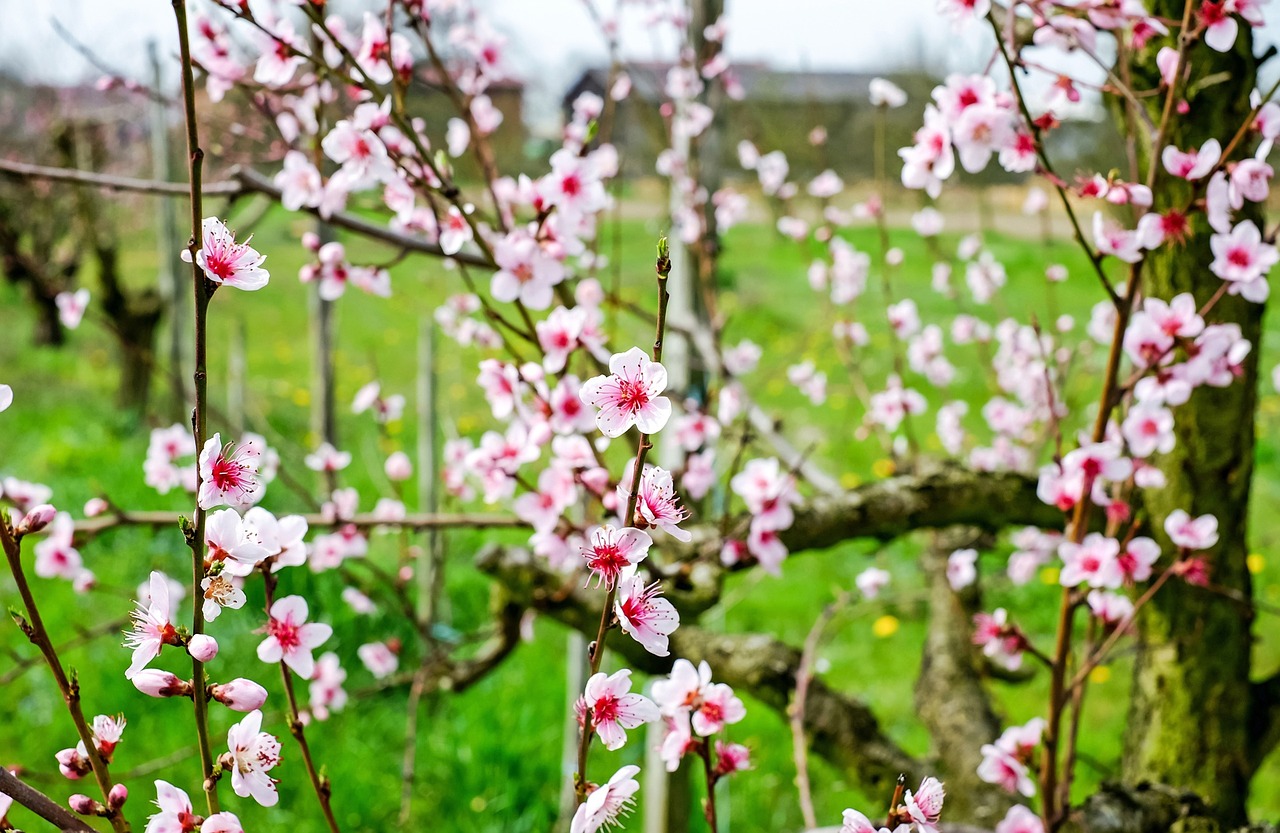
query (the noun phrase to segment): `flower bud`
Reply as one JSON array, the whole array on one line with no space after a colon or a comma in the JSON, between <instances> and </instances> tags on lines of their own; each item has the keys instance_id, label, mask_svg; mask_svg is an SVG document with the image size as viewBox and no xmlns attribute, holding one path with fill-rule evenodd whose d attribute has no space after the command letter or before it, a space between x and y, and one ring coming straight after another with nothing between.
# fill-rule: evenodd
<instances>
[{"instance_id":1,"label":"flower bud","mask_svg":"<svg viewBox=\"0 0 1280 833\"><path fill-rule=\"evenodd\" d=\"M105 813L105 808L98 802L83 794L73 794L68 800L68 804L73 811L81 815L100 815Z\"/></svg>"},{"instance_id":2,"label":"flower bud","mask_svg":"<svg viewBox=\"0 0 1280 833\"><path fill-rule=\"evenodd\" d=\"M190 638L187 646L189 654L199 662L208 662L216 657L219 647L217 641L212 637L205 634L198 634Z\"/></svg>"},{"instance_id":3,"label":"flower bud","mask_svg":"<svg viewBox=\"0 0 1280 833\"><path fill-rule=\"evenodd\" d=\"M384 467L385 474L390 480L399 482L407 480L412 476L413 466L408 456L404 452L398 451L390 455L385 462Z\"/></svg>"},{"instance_id":4,"label":"flower bud","mask_svg":"<svg viewBox=\"0 0 1280 833\"><path fill-rule=\"evenodd\" d=\"M109 506L104 498L96 497L88 500L84 505L83 512L86 518L92 518L103 514L108 510Z\"/></svg>"},{"instance_id":5,"label":"flower bud","mask_svg":"<svg viewBox=\"0 0 1280 833\"><path fill-rule=\"evenodd\" d=\"M267 690L260 685L250 680L243 678L237 678L225 684L212 686L210 691L211 697L234 711L243 712L251 712L261 707L267 698Z\"/></svg>"},{"instance_id":6,"label":"flower bud","mask_svg":"<svg viewBox=\"0 0 1280 833\"><path fill-rule=\"evenodd\" d=\"M139 691L149 696L158 698L178 696L187 696L191 694L191 688L190 684L182 680L172 673L156 669L145 669L134 676L132 682Z\"/></svg>"},{"instance_id":7,"label":"flower bud","mask_svg":"<svg viewBox=\"0 0 1280 833\"><path fill-rule=\"evenodd\" d=\"M18 526L18 532L22 534L34 533L43 529L52 521L56 514L56 508L49 504L41 504L34 507L27 513Z\"/></svg>"},{"instance_id":8,"label":"flower bud","mask_svg":"<svg viewBox=\"0 0 1280 833\"><path fill-rule=\"evenodd\" d=\"M321 241L318 235L313 232L305 232L302 236L301 241L304 247L314 252L319 250L321 246Z\"/></svg>"},{"instance_id":9,"label":"flower bud","mask_svg":"<svg viewBox=\"0 0 1280 833\"><path fill-rule=\"evenodd\" d=\"M78 748L67 748L58 752L55 757L58 762L60 771L68 780L78 780L91 771L91 766L87 757L80 752Z\"/></svg>"},{"instance_id":10,"label":"flower bud","mask_svg":"<svg viewBox=\"0 0 1280 833\"><path fill-rule=\"evenodd\" d=\"M121 809L127 800L128 796L128 788L123 784L115 784L108 793L108 808L113 811Z\"/></svg>"}]
</instances>

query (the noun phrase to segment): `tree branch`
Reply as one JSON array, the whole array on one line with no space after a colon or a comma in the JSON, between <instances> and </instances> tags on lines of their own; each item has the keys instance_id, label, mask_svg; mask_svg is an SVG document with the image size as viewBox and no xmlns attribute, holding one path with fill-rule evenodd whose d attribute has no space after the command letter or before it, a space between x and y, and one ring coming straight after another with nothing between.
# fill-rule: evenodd
<instances>
[{"instance_id":1,"label":"tree branch","mask_svg":"<svg viewBox=\"0 0 1280 833\"><path fill-rule=\"evenodd\" d=\"M23 782L6 768L0 766L0 792L8 796L21 806L31 811L60 830L76 833L96 833L95 829L84 822L47 796Z\"/></svg>"},{"instance_id":2,"label":"tree branch","mask_svg":"<svg viewBox=\"0 0 1280 833\"><path fill-rule=\"evenodd\" d=\"M687 621L671 635L669 658L653 656L632 639L616 640L614 646L632 668L651 674L666 674L677 656L698 663L706 660L715 671L716 678L752 695L785 719L792 696L801 657L798 650L763 634L718 634L703 629ZM900 772L915 780L924 775L924 767L886 736L866 704L829 689L821 680L814 679L808 690L804 725L816 753L854 774L871 792L890 792ZM550 572L526 550L490 546L476 558L479 569L500 581L515 600L593 637L601 615L600 595L584 591L577 576L568 578Z\"/></svg>"}]
</instances>

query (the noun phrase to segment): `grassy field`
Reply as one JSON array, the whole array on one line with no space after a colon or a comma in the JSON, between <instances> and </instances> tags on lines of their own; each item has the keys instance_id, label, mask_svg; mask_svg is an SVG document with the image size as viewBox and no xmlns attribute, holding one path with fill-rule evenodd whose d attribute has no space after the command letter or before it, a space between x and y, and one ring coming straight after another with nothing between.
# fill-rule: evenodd
<instances>
[{"instance_id":1,"label":"grassy field","mask_svg":"<svg viewBox=\"0 0 1280 833\"><path fill-rule=\"evenodd\" d=\"M419 768L412 827L465 831L545 831L554 819L561 782L560 747L566 703L564 628L539 620L532 640L474 690L428 703L417 740ZM0 289L0 379L14 386L17 404L0 418L0 473L49 483L59 506L76 510L89 497L104 493L123 506L185 510L190 504L181 494L162 497L144 487L141 468L148 432L113 409L113 345L107 332L90 321L60 351L30 349L28 312L10 287ZM703 621L728 629L769 631L795 645L802 641L819 609L873 561L894 573L893 591L837 620L821 653L829 682L873 704L888 731L914 753L927 754L929 739L912 712L912 689L927 612L914 593L919 540L904 540L882 549L858 542L789 560L778 580L752 571L731 581L723 603ZM805 283L806 254L763 228L745 226L729 234L723 264L729 342L748 336L765 347L764 360L749 382L765 407L785 417L784 428L801 446L816 441L815 457L850 486L884 472L878 443L854 437L863 415L827 340L833 312ZM305 222L273 213L254 230L274 279L263 293L220 292L213 302L210 378L215 407L226 403L226 344L238 326L246 332L248 378L245 414L304 482L312 482L299 460L310 447L306 292L295 277L302 255L295 241ZM431 260L407 260L393 268L395 296L390 302L350 292L337 305L340 443L356 457L343 479L367 496L389 494L380 467L391 444L345 407L358 387L377 377L385 390L412 396L418 323L447 295L462 290L460 279ZM198 772L188 703L149 701L123 679L128 653L110 636L65 655L79 672L89 713L125 713L131 721L113 769L130 777L132 819L141 821L156 776L198 793ZM335 811L346 830L386 830L395 827L407 691L355 696L348 709L310 731L316 756L333 779ZM150 568L184 576L188 557L176 530L160 536L119 529L82 549L103 589L79 598L62 582L37 581L56 640L65 642L80 628L127 615L135 587ZM1100 294L1072 247L995 236L988 245L1009 271L1009 284L997 305L970 310L994 322L1004 315L1073 313L1080 327ZM778 715L748 700L750 716L730 734L754 749L756 769L728 786L727 830L799 830L788 730ZM0 763L23 763L31 780L58 797L75 790L58 776L52 755L75 739L48 674L37 666L0 691ZM340 576L287 572L281 592L305 592L336 632L328 646L342 655L354 696L374 683L354 655L369 634L411 636L393 617L357 618L340 600ZM1122 659L1091 695L1082 744L1081 794L1115 770L1125 716L1126 670ZM214 629L224 648L213 668L220 677L241 674L270 682L266 729L284 733L277 677L253 657L262 599L251 594L247 610L221 618ZM226 803L253 830L316 831L322 826L291 739L285 738L280 807L267 812L231 796ZM473 382L478 352L448 347L440 367L446 433L476 436L492 422ZM467 566L486 536L463 531L448 536L450 613L453 626L465 632L484 622L490 584ZM990 605L1007 605L1034 635L1049 633L1056 590L1044 583L1013 591L1002 578L1004 550L982 554ZM895 292L918 301L924 320L948 324L956 307L929 291L929 258L907 230L892 235L908 254ZM623 281L629 296L646 303L656 222L633 218L623 227ZM813 767L818 816L834 824L847 806L880 807L888 796L864 796L842 775L818 761ZM1276 454L1277 399L1266 383L1255 506L1272 507L1280 496ZM934 405L960 397L980 407L989 386L972 347L950 351L960 376L945 396L914 380ZM1255 511L1254 550L1262 556L1259 597L1280 603L1276 513ZM813 408L785 382L785 367L809 357L830 376L827 404ZM994 684L1002 711L1013 722L1040 712L1047 681L1041 676L1024 685ZM888 368L888 338L873 285L864 322L874 337L867 368L875 388ZM1280 638L1273 613L1260 614L1256 669L1267 671L1280 662ZM1254 807L1260 815L1280 815L1280 768L1274 760L1256 783ZM157 263L147 235L141 233L125 264L138 281L150 280ZM0 628L0 674L33 652L15 628ZM642 744L632 742L623 752L593 756L594 777L642 757ZM1069 264L1072 277L1047 300L1042 271L1051 261ZM298 498L277 482L263 504L278 513L305 508ZM1094 379L1082 372L1069 389L1074 404L1090 396ZM414 447L411 418L393 427L391 443ZM1262 366L1270 371L1280 343L1273 318ZM219 749L232 714L214 708L213 725ZM619 344L644 343L643 330L623 321ZM875 234L861 229L849 235L856 247L874 251ZM386 539L375 542L372 558L391 560L395 547ZM17 603L8 576L0 580L0 600ZM979 428L976 406L965 424ZM160 664L180 671L176 655Z\"/></svg>"}]
</instances>

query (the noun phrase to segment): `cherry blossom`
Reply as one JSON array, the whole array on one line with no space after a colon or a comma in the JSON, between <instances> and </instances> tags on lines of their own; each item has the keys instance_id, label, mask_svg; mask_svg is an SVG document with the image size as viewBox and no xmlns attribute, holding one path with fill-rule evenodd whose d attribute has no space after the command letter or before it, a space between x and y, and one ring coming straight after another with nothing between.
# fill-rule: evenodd
<instances>
[{"instance_id":1,"label":"cherry blossom","mask_svg":"<svg viewBox=\"0 0 1280 833\"><path fill-rule=\"evenodd\" d=\"M974 616L974 632L971 641L982 648L984 655L1010 670L1016 670L1021 667L1023 653L1026 646L1025 641L1018 629L1008 623L1008 614L1004 608L999 608L990 613L980 612Z\"/></svg>"},{"instance_id":2,"label":"cherry blossom","mask_svg":"<svg viewBox=\"0 0 1280 833\"><path fill-rule=\"evenodd\" d=\"M586 683L583 702L590 714L592 727L600 737L607 749L614 750L622 747L626 741L626 729L633 729L659 718L659 711L652 701L642 695L630 693L631 683L629 669L622 669L612 675L601 672L592 676Z\"/></svg>"},{"instance_id":3,"label":"cherry blossom","mask_svg":"<svg viewBox=\"0 0 1280 833\"><path fill-rule=\"evenodd\" d=\"M634 424L642 433L653 434L663 430L671 414L672 408L669 398L660 395L667 387L667 373L662 364L652 361L639 347L633 347L625 353L612 355L609 364L610 375L593 377L584 383L581 396L584 403L600 409L596 416L596 423L602 433L611 438L619 437Z\"/></svg>"},{"instance_id":4,"label":"cherry blossom","mask_svg":"<svg viewBox=\"0 0 1280 833\"><path fill-rule=\"evenodd\" d=\"M646 464L637 491L635 517L629 520L638 528L658 528L680 541L687 542L691 540L691 533L677 526L689 516L688 510L680 506L671 473L659 467ZM620 506L625 507L630 495L631 487L629 475L618 487L617 496Z\"/></svg>"},{"instance_id":5,"label":"cherry blossom","mask_svg":"<svg viewBox=\"0 0 1280 833\"><path fill-rule=\"evenodd\" d=\"M1027 797L1033 797L1037 789L1026 765L1011 753L993 744L987 744L980 747L983 758L977 769L977 776L985 782L997 785L1009 793L1019 793Z\"/></svg>"},{"instance_id":6,"label":"cherry blossom","mask_svg":"<svg viewBox=\"0 0 1280 833\"><path fill-rule=\"evenodd\" d=\"M1189 550L1200 550L1212 548L1218 542L1218 519L1208 514L1193 518L1184 510L1178 509L1169 513L1164 524L1165 530L1174 544L1181 548Z\"/></svg>"},{"instance_id":7,"label":"cherry blossom","mask_svg":"<svg viewBox=\"0 0 1280 833\"><path fill-rule=\"evenodd\" d=\"M256 710L247 714L240 722L233 725L228 732L227 739L231 763L229 767L233 791L240 797L251 797L264 807L274 806L278 801L276 781L267 774L280 762L281 745L274 736L261 731L262 713Z\"/></svg>"},{"instance_id":8,"label":"cherry blossom","mask_svg":"<svg viewBox=\"0 0 1280 833\"><path fill-rule=\"evenodd\" d=\"M615 609L621 629L642 645L648 652L658 656L669 656L669 636L679 626L679 615L673 604L661 596L661 582L646 584L644 578L636 573L634 567L627 567L620 571Z\"/></svg>"},{"instance_id":9,"label":"cherry blossom","mask_svg":"<svg viewBox=\"0 0 1280 833\"><path fill-rule=\"evenodd\" d=\"M200 485L197 501L200 507L207 510L220 505L239 507L255 503L260 497L263 487L261 480L257 477L262 449L250 442L237 447L232 444L222 445L220 434L216 433L206 441L199 458Z\"/></svg>"},{"instance_id":10,"label":"cherry blossom","mask_svg":"<svg viewBox=\"0 0 1280 833\"><path fill-rule=\"evenodd\" d=\"M587 566L595 575L598 584L611 589L627 567L638 563L645 558L652 543L651 537L643 531L628 527L619 529L609 525L603 525L593 529L589 536L589 542L582 551Z\"/></svg>"},{"instance_id":11,"label":"cherry blossom","mask_svg":"<svg viewBox=\"0 0 1280 833\"><path fill-rule=\"evenodd\" d=\"M1215 139L1208 139L1199 150L1181 151L1172 145L1164 148L1161 159L1166 170L1174 176L1193 181L1203 178L1215 168L1221 156L1221 144Z\"/></svg>"},{"instance_id":12,"label":"cherry blossom","mask_svg":"<svg viewBox=\"0 0 1280 833\"><path fill-rule=\"evenodd\" d=\"M47 536L35 544L34 573L41 578L62 578L73 582L85 572L81 555L73 545L74 525L70 515L64 512L55 516ZM32 532L31 524L24 524Z\"/></svg>"},{"instance_id":13,"label":"cherry blossom","mask_svg":"<svg viewBox=\"0 0 1280 833\"><path fill-rule=\"evenodd\" d=\"M87 289L82 288L72 292L62 292L57 294L54 300L58 311L60 324L71 331L78 328L89 303L90 294Z\"/></svg>"},{"instance_id":14,"label":"cherry blossom","mask_svg":"<svg viewBox=\"0 0 1280 833\"><path fill-rule=\"evenodd\" d=\"M606 784L596 786L590 790L585 800L577 809L571 822L570 833L595 833L603 827L611 826L629 813L634 801L634 795L639 789L639 784L634 777L640 770L639 766L627 765L618 770Z\"/></svg>"},{"instance_id":15,"label":"cherry blossom","mask_svg":"<svg viewBox=\"0 0 1280 833\"><path fill-rule=\"evenodd\" d=\"M327 719L330 712L341 711L347 703L348 695L342 685L346 679L346 671L342 668L337 653L327 652L318 658L314 675L309 685L310 711L319 720Z\"/></svg>"},{"instance_id":16,"label":"cherry blossom","mask_svg":"<svg viewBox=\"0 0 1280 833\"><path fill-rule=\"evenodd\" d=\"M265 630L268 636L258 647L257 654L260 660L269 663L283 662L303 679L311 678L314 669L314 662L311 651L328 640L332 633L332 627L322 623L307 623L308 609L305 599L301 596L293 595L276 600L270 608L268 621Z\"/></svg>"},{"instance_id":17,"label":"cherry blossom","mask_svg":"<svg viewBox=\"0 0 1280 833\"><path fill-rule=\"evenodd\" d=\"M951 553L948 559L946 569L946 576L953 591L957 592L971 585L976 581L977 575L976 564L979 553L973 549L962 549Z\"/></svg>"},{"instance_id":18,"label":"cherry blossom","mask_svg":"<svg viewBox=\"0 0 1280 833\"><path fill-rule=\"evenodd\" d=\"M1017 804L1010 808L1003 818L995 825L995 833L1044 833L1044 826L1040 816L1025 805Z\"/></svg>"},{"instance_id":19,"label":"cherry blossom","mask_svg":"<svg viewBox=\"0 0 1280 833\"><path fill-rule=\"evenodd\" d=\"M194 812L188 793L163 780L155 780L155 785L157 796L155 803L160 811L149 817L144 833L187 833L199 829L199 816Z\"/></svg>"},{"instance_id":20,"label":"cherry blossom","mask_svg":"<svg viewBox=\"0 0 1280 833\"><path fill-rule=\"evenodd\" d=\"M936 823L942 810L945 793L943 784L934 777L925 777L916 791L907 790L903 800L909 818L914 822L921 833L936 833L937 829Z\"/></svg>"},{"instance_id":21,"label":"cherry blossom","mask_svg":"<svg viewBox=\"0 0 1280 833\"><path fill-rule=\"evenodd\" d=\"M399 668L399 660L394 650L386 642L375 642L362 645L357 649L357 655L366 668L378 679L383 679L394 673Z\"/></svg>"},{"instance_id":22,"label":"cherry blossom","mask_svg":"<svg viewBox=\"0 0 1280 833\"><path fill-rule=\"evenodd\" d=\"M1214 234L1210 239L1210 247L1215 257L1209 268L1215 275L1230 283L1229 293L1241 295L1247 300L1259 303L1266 300L1270 290L1264 277L1280 258L1275 246L1263 241L1261 233L1252 220L1246 220L1233 227L1229 233Z\"/></svg>"},{"instance_id":23,"label":"cherry blossom","mask_svg":"<svg viewBox=\"0 0 1280 833\"><path fill-rule=\"evenodd\" d=\"M266 286L269 280L269 273L261 267L266 258L246 243L237 243L233 234L219 218L209 217L203 220L201 246L195 256L197 265L208 280L217 284L231 286L244 290L256 290ZM182 259L190 263L191 257L190 252L184 249L182 253Z\"/></svg>"},{"instance_id":24,"label":"cherry blossom","mask_svg":"<svg viewBox=\"0 0 1280 833\"><path fill-rule=\"evenodd\" d=\"M153 571L150 575L148 600L138 602L132 616L132 626L125 636L125 646L133 650L131 663L124 675L130 680L157 657L165 644L178 645L178 634L171 621L172 613L170 605L168 581L163 573Z\"/></svg>"},{"instance_id":25,"label":"cherry blossom","mask_svg":"<svg viewBox=\"0 0 1280 833\"><path fill-rule=\"evenodd\" d=\"M237 816L233 813L224 811L210 815L205 819L200 828L200 833L245 833L243 828Z\"/></svg>"},{"instance_id":26,"label":"cherry blossom","mask_svg":"<svg viewBox=\"0 0 1280 833\"><path fill-rule=\"evenodd\" d=\"M1060 575L1060 583L1065 587L1072 587L1086 582L1090 587L1116 589L1122 584L1123 575L1118 559L1120 548L1119 542L1100 533L1089 533L1080 544L1068 541L1061 544L1058 550L1064 565Z\"/></svg>"}]
</instances>

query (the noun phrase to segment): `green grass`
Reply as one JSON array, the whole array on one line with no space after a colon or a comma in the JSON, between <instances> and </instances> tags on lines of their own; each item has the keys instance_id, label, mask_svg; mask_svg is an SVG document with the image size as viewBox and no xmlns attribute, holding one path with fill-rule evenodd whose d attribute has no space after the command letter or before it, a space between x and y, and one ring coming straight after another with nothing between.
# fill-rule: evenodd
<instances>
[{"instance_id":1,"label":"green grass","mask_svg":"<svg viewBox=\"0 0 1280 833\"><path fill-rule=\"evenodd\" d=\"M565 703L565 629L539 619L532 640L472 691L430 701L419 726L415 820L446 831L546 831L556 816ZM17 404L0 418L0 473L50 483L59 506L74 510L100 492L125 506L188 510L188 498L153 494L141 481L147 431L113 409L113 346L106 330L88 322L62 351L29 348L29 315L12 288L0 289L0 379L14 386ZM726 629L767 631L798 646L822 606L873 561L892 570L896 591L837 620L821 653L830 683L871 703L887 731L914 753L928 753L928 738L911 705L927 609L911 597L921 540L912 538L878 549L860 541L788 561L779 580L751 572L732 578L723 601L703 621ZM805 282L806 255L762 228L743 227L729 234L723 261L728 342L749 336L767 349L749 383L764 407L782 416L785 431L850 486L869 479L884 465L878 443L854 436L863 414L828 343L832 315ZM268 254L273 283L262 293L218 292L212 308L210 387L215 408L225 408L227 344L238 326L246 332L248 376L245 416L280 452L299 480L313 482L299 459L315 442L308 432L309 349L305 289L296 280L303 222L274 213L256 228L255 245ZM374 682L355 657L355 647L374 636L397 634L407 641L406 663L416 656L408 631L390 615L356 618L339 599L342 577L295 570L284 574L281 593L304 592L336 633L328 646L342 655L353 700L347 710L308 731L317 757L333 780L335 812L346 830L383 830L395 827L407 691L364 694ZM387 391L413 395L418 325L446 295L463 290L459 278L431 260L413 259L395 266L391 302L350 292L337 304L339 439L356 459L342 477L367 497L390 494L380 464L392 447L414 448L412 415L386 439L345 407L358 387L377 377ZM175 753L186 757L131 779L130 817L140 824L155 776L199 793L189 702L150 702L122 678L128 654L110 637L65 654L78 671L90 714L123 711L131 721L113 771L128 774ZM176 530L157 535L120 529L84 546L83 555L102 583L101 592L76 597L64 583L35 580L56 640L64 642L84 627L127 614L134 588L150 568L185 576L188 556ZM1080 328L1100 293L1072 246L993 237L988 245L1010 274L999 305L969 310L993 322L1007 313L1051 322L1058 312L1074 314ZM729 786L727 814L734 830L799 830L789 733L780 716L749 700L750 716L730 734L753 748L756 768ZM60 779L52 755L75 738L47 672L36 666L1 692L0 763L22 763L31 780L58 797L89 788ZM267 729L285 735L278 678L253 657L262 599L258 588L244 611L220 618L213 629L224 649L212 668L219 677L248 675L268 683ZM1125 717L1126 673L1123 661L1090 697L1083 751L1093 766L1081 767L1081 794L1115 769ZM291 739L284 737L280 807L266 812L224 790L225 802L253 830L317 831L322 826ZM479 353L446 345L441 352L441 400L446 433L476 436L493 423L473 384ZM448 536L451 624L464 633L484 624L491 585L467 566L478 547L494 537L459 531ZM1002 579L1004 550L982 555L990 605L1006 604L1035 637L1051 633L1055 591L1047 584L1012 590ZM947 324L957 309L929 290L929 258L903 230L892 236L909 254L894 291L917 301L924 321ZM628 296L648 304L655 223L632 219L623 227L623 278ZM846 806L881 807L887 796L864 796L844 775L815 760L814 789L820 819L834 824ZM1275 440L1278 404L1267 383L1260 427L1255 507L1271 506L1280 496ZM973 347L950 351L960 375L945 396L912 379L934 407L953 397L981 405L990 386ZM865 364L874 389L889 368L889 340L874 283L859 311L874 340ZM1257 578L1260 598L1280 603L1274 513L1259 511L1251 535L1267 566ZM809 357L830 375L830 399L819 408L800 400L785 381L785 368ZM1046 685L1042 675L1023 686L996 684L1001 713L1019 722L1041 712ZM1280 812L1280 767L1273 761L1255 783L1255 811L1273 817ZM1271 612L1258 618L1257 673L1280 663L1280 642ZM149 281L157 262L144 229L124 260L136 282ZM34 653L14 628L0 628L0 673ZM623 752L593 755L593 778L643 756L635 740ZM1070 264L1072 276L1047 303L1042 270L1051 261ZM305 509L301 500L277 481L264 504L277 513ZM646 327L622 320L617 344L646 343ZM1074 405L1088 400L1094 379L1081 372L1068 391ZM218 749L234 716L216 707L211 714ZM371 557L388 564L396 557L393 540L376 539ZM856 247L874 252L875 235L862 229L849 234ZM1263 368L1275 365L1276 325L1271 324ZM18 602L8 579L0 581L0 600ZM352 243L354 251L384 258L384 250ZM180 657L167 655L159 665L181 671ZM976 431L981 422L975 406L966 424ZM931 434L932 410L919 433Z\"/></svg>"}]
</instances>

